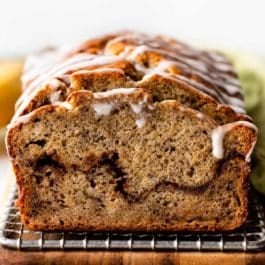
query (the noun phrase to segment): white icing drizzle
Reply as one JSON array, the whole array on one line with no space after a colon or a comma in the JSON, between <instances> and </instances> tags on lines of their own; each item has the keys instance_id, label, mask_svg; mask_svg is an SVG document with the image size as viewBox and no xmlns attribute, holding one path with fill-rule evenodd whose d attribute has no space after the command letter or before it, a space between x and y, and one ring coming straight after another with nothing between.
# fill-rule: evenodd
<instances>
[{"instance_id":1,"label":"white icing drizzle","mask_svg":"<svg viewBox=\"0 0 265 265\"><path fill-rule=\"evenodd\" d=\"M28 93L30 92L35 88L50 80L52 78L60 76L70 71L72 72L73 71L87 67L98 65L108 64L116 62L120 59L119 58L115 56L99 56L83 53L81 54L77 54L58 65L56 65L50 70L46 72L32 82L26 90Z\"/></svg>"},{"instance_id":2,"label":"white icing drizzle","mask_svg":"<svg viewBox=\"0 0 265 265\"><path fill-rule=\"evenodd\" d=\"M211 139L212 137L212 152L213 156L217 158L218 159L222 159L223 157L224 152L223 147L223 139L225 135L226 132L230 130L230 127L229 130L225 130L226 127L216 127L212 132Z\"/></svg>"},{"instance_id":3,"label":"white icing drizzle","mask_svg":"<svg viewBox=\"0 0 265 265\"><path fill-rule=\"evenodd\" d=\"M183 80L183 81L191 84L197 87L200 87L201 92L205 92L209 95L211 95L220 100L221 100L220 96L218 94L217 90L204 86L197 82L191 79L189 79L182 75L172 74L169 76L166 72L169 68L175 65L175 62L166 60L163 60L158 63L156 67L148 69L141 66L140 68L138 65L138 69L145 73L143 80L149 79L150 78L154 75L158 74L165 77L169 77ZM242 100L235 97L230 97L232 96L225 94L227 93L221 93L222 97L224 98L226 102L229 102L229 105L234 106L239 110L244 113L244 103ZM240 91L240 89L234 86L231 85L226 88L232 93L235 93ZM222 103L226 103L223 100ZM205 78L206 80L208 79L209 80L209 78ZM213 80L210 80L211 81L213 82Z\"/></svg>"},{"instance_id":4,"label":"white icing drizzle","mask_svg":"<svg viewBox=\"0 0 265 265\"><path fill-rule=\"evenodd\" d=\"M141 116L143 117L141 117L137 119L136 120L136 124L138 128L141 128L145 125L146 121L145 117Z\"/></svg>"},{"instance_id":5,"label":"white icing drizzle","mask_svg":"<svg viewBox=\"0 0 265 265\"><path fill-rule=\"evenodd\" d=\"M251 162L251 155L253 152L256 145L256 142L258 141L253 141L251 145L251 149L250 147L249 151L246 156L245 159L246 162Z\"/></svg>"},{"instance_id":6,"label":"white icing drizzle","mask_svg":"<svg viewBox=\"0 0 265 265\"><path fill-rule=\"evenodd\" d=\"M203 63L197 60L191 59L185 59L185 61L188 65L193 67L194 68L199 71L204 72L206 73L208 70L207 66Z\"/></svg>"},{"instance_id":7,"label":"white icing drizzle","mask_svg":"<svg viewBox=\"0 0 265 265\"><path fill-rule=\"evenodd\" d=\"M233 105L229 105L229 107L230 107L236 112L244 114L246 113L244 107L237 106Z\"/></svg>"},{"instance_id":8,"label":"white icing drizzle","mask_svg":"<svg viewBox=\"0 0 265 265\"><path fill-rule=\"evenodd\" d=\"M139 101L136 103L129 102L129 104L132 110L137 116L135 122L138 128L142 128L144 126L146 122L146 118L147 114L143 111L144 106L148 103L148 99L147 95L144 95L143 99ZM104 103L94 103L92 106L94 110L98 116L103 116L111 114L111 111L117 107L119 103L118 102ZM110 91L94 93L94 97L97 98L103 98L119 94L123 94L128 95L133 93L137 91L137 88L117 88L119 89L108 90ZM152 110L154 109L154 105L148 104L148 109Z\"/></svg>"},{"instance_id":9,"label":"white icing drizzle","mask_svg":"<svg viewBox=\"0 0 265 265\"><path fill-rule=\"evenodd\" d=\"M139 64L135 62L138 56L150 51L161 53L169 56L176 57L176 54L172 54L172 52L155 49L145 45L138 45L132 51L132 48L128 49L128 46L119 56L132 62L133 62L137 70L141 71L145 73L143 80L145 80L157 74L162 75L169 78L167 71L171 66L177 66L177 68L180 63L182 68L186 66L186 64L192 67L196 74L202 77L206 81L211 83L215 86L217 85L223 88L225 92L219 90L220 88L217 89L203 85L199 82L186 77L182 75L170 74L174 77L182 79L186 82L190 83L197 88L198 88L203 92L209 95L213 96L217 99L222 103L228 104L232 106L237 111L244 114L244 104L243 100L231 95L239 94L242 95L242 92L236 81L233 85L227 82L217 80L219 77L213 79L208 71L207 63L203 62L189 58L184 58L178 54L178 59L181 59L180 62L169 60L164 59L159 62L155 67L151 68L146 68ZM220 61L221 56L217 55L216 56L219 60L215 62L212 66L213 67L220 71L220 76L223 75L221 72L228 72L233 71L233 67L224 60ZM235 78L229 78L228 81L229 81ZM195 71L198 69L199 73ZM203 74L207 72L207 75ZM215 56L214 54L213 60Z\"/></svg>"},{"instance_id":10,"label":"white icing drizzle","mask_svg":"<svg viewBox=\"0 0 265 265\"><path fill-rule=\"evenodd\" d=\"M115 68L101 67L103 68L98 68L91 70L78 70L73 73L73 75L92 73L111 73L115 72L119 73L124 74L124 71L121 69Z\"/></svg>"},{"instance_id":11,"label":"white icing drizzle","mask_svg":"<svg viewBox=\"0 0 265 265\"><path fill-rule=\"evenodd\" d=\"M98 116L102 116L109 115L114 108L116 106L112 103L96 103L92 105L92 106L94 110Z\"/></svg>"},{"instance_id":12,"label":"white icing drizzle","mask_svg":"<svg viewBox=\"0 0 265 265\"><path fill-rule=\"evenodd\" d=\"M157 51L145 45L141 45L136 47L128 54L128 49L119 55L134 63L136 69L145 73L143 80L148 79L157 74L165 77L170 78L171 77L181 79L185 82L190 83L194 86L200 88L201 91L216 98L222 102L220 103L227 103L232 106L234 106L237 111L244 113L244 103L241 99L230 96L238 93L242 95L242 91L238 86L230 84L226 84L216 79L212 79L211 77L204 74L208 70L205 64L196 60L186 58L184 62L201 72L200 73L196 73L208 82L209 82L224 88L226 92L219 91L213 88L205 86L198 82L186 77L182 75L171 74L171 76L169 77L169 74L167 72L170 67L179 66L179 63L175 61L163 59L156 66L152 68L146 68L139 64L135 62L137 57L138 56L148 51ZM215 63L219 65L222 71L231 71L233 70L231 66L227 64L227 67L225 68L226 64L222 63ZM181 64L184 69L185 65ZM165 53L170 54L169 51Z\"/></svg>"},{"instance_id":13,"label":"white icing drizzle","mask_svg":"<svg viewBox=\"0 0 265 265\"><path fill-rule=\"evenodd\" d=\"M47 49L46 51L42 51L36 54L28 56L24 66L24 72L22 78L22 83L25 84L36 78L39 75L46 72L53 67L64 60L67 56L69 54L77 47L81 44L72 44L70 45L65 45L55 48Z\"/></svg>"},{"instance_id":14,"label":"white icing drizzle","mask_svg":"<svg viewBox=\"0 0 265 265\"><path fill-rule=\"evenodd\" d=\"M235 97L230 96L224 93L222 93L222 97L226 100L222 100L215 89L208 88L208 87L201 84L191 79L186 78L185 76L174 74L168 75L170 74L161 71L161 69L168 69L167 65L168 63L167 62L163 62L163 63L156 68L156 67L152 69L148 69L149 73L144 76L143 80L145 80L151 78L155 75L159 75L169 79L173 79L182 81L193 86L195 86L200 89L199 91L207 94L216 98L218 98L221 103L225 103L228 102L229 106L242 113L244 113L245 112L244 107L244 103L242 100Z\"/></svg>"},{"instance_id":15,"label":"white icing drizzle","mask_svg":"<svg viewBox=\"0 0 265 265\"><path fill-rule=\"evenodd\" d=\"M143 80L145 80L149 78L149 77L154 75L157 74L165 74L168 69L168 68L172 67L173 63L172 61L163 60L159 62L156 67L148 69L148 71L146 68L144 72L147 74L143 77Z\"/></svg>"},{"instance_id":16,"label":"white icing drizzle","mask_svg":"<svg viewBox=\"0 0 265 265\"><path fill-rule=\"evenodd\" d=\"M238 126L244 126L249 127L257 131L257 127L252 123L245 121L235 121L237 122L230 123L220 126L216 127L212 132L211 136L212 140L212 155L218 159L222 159L224 155L224 151L223 142L225 136L227 132L231 131L234 128ZM249 161L250 157L255 145L255 143L252 143L253 145L246 156L246 161Z\"/></svg>"},{"instance_id":17,"label":"white icing drizzle","mask_svg":"<svg viewBox=\"0 0 265 265\"><path fill-rule=\"evenodd\" d=\"M223 64L227 64L229 62L219 53L214 51L208 52L199 50L186 44L179 41L174 40L165 36L161 37L162 36L151 36L142 33L128 32L109 41L105 49L108 50L108 46L117 43L125 41L125 42L131 39L135 41L134 45L146 46L150 49L151 48L156 48L161 50L165 44L171 46L172 50L167 50L166 53L174 56L178 56L183 55L192 59L191 64L197 63L196 56L200 55L202 61L211 64L217 69L220 68L220 70L230 71L231 66L223 66ZM195 67L200 67L202 69L208 70L204 66L196 64ZM220 62L221 66L215 67L216 64L219 64ZM194 59L195 56L195 61Z\"/></svg>"},{"instance_id":18,"label":"white icing drizzle","mask_svg":"<svg viewBox=\"0 0 265 265\"><path fill-rule=\"evenodd\" d=\"M36 111L33 111L26 114L19 116L15 119L11 119L13 120L7 125L7 129L9 130L14 127L20 124L24 124L29 123L31 119L35 112ZM52 105L62 107L68 110L72 110L73 108L73 107L69 102L66 101L62 102L56 102Z\"/></svg>"},{"instance_id":19,"label":"white icing drizzle","mask_svg":"<svg viewBox=\"0 0 265 265\"><path fill-rule=\"evenodd\" d=\"M230 65L226 63L215 63L215 65L214 65L216 69L222 71L226 72L233 71L233 67Z\"/></svg>"},{"instance_id":20,"label":"white icing drizzle","mask_svg":"<svg viewBox=\"0 0 265 265\"><path fill-rule=\"evenodd\" d=\"M92 66L108 64L116 62L122 59L116 56L98 56L90 54L83 53L81 54L77 54L58 65L55 65L52 69L41 75L32 81L19 99L17 105L19 106L13 119L16 119L27 106L32 99L36 96L38 92L38 88L43 86L49 83L51 79L65 74L70 71L74 71L80 69Z\"/></svg>"},{"instance_id":21,"label":"white icing drizzle","mask_svg":"<svg viewBox=\"0 0 265 265\"><path fill-rule=\"evenodd\" d=\"M246 115L245 113L246 113L244 108L242 107L237 106L233 106L225 104L217 104L216 110L219 110L223 107L227 107L231 108L235 111Z\"/></svg>"},{"instance_id":22,"label":"white icing drizzle","mask_svg":"<svg viewBox=\"0 0 265 265\"><path fill-rule=\"evenodd\" d=\"M111 96L115 95L122 94L128 95L133 93L138 90L136 89L138 88L118 88L110 90L103 92L98 92L94 93L94 97L97 98L102 98Z\"/></svg>"},{"instance_id":23,"label":"white icing drizzle","mask_svg":"<svg viewBox=\"0 0 265 265\"><path fill-rule=\"evenodd\" d=\"M7 125L7 129L9 130L20 124L25 124L29 122L30 122L31 119L33 115L33 113L31 112L24 115L20 116L19 116L17 120L15 122L11 122Z\"/></svg>"},{"instance_id":24,"label":"white icing drizzle","mask_svg":"<svg viewBox=\"0 0 265 265\"><path fill-rule=\"evenodd\" d=\"M208 69L207 65L205 61L200 61L196 59L192 58L183 57L181 52L178 54L168 50L159 49L145 45L138 45L140 46L136 46L129 56L127 58L128 60L135 61L137 57L138 56L146 52L153 52L171 57L179 60L179 62L185 65L191 66L193 68L201 72L209 74L208 73ZM225 72L233 71L233 67L230 65L226 63L222 62L216 62L214 63L208 60L206 61L209 63L213 63L211 66L215 68L217 70ZM122 56L126 55L126 53L122 53ZM206 58L202 58L200 59L204 59ZM182 50L177 50L180 51Z\"/></svg>"},{"instance_id":25,"label":"white icing drizzle","mask_svg":"<svg viewBox=\"0 0 265 265\"><path fill-rule=\"evenodd\" d=\"M130 61L135 61L138 56L143 54L144 53L151 50L150 49L148 46L144 45L140 45L140 46L135 47L132 51L127 57L126 59L126 53L120 54L120 56L125 57L125 59L129 60Z\"/></svg>"},{"instance_id":26,"label":"white icing drizzle","mask_svg":"<svg viewBox=\"0 0 265 265\"><path fill-rule=\"evenodd\" d=\"M130 105L134 113L138 114L141 113L143 107L142 104L140 104L130 103Z\"/></svg>"},{"instance_id":27,"label":"white icing drizzle","mask_svg":"<svg viewBox=\"0 0 265 265\"><path fill-rule=\"evenodd\" d=\"M62 48L50 50L46 52L30 58L25 65L25 72L23 76L23 82L26 88L23 94L17 103L18 108L13 119L16 119L25 109L29 103L37 94L40 88L47 84L56 91L51 94L50 99L52 104L56 103L60 98L60 94L57 90L60 82L53 79L70 72L81 73L87 68L93 66L102 66L124 60L128 60L132 62L136 69L145 73L143 81L155 75L160 75L164 77L181 81L191 86L191 89L195 89L200 92L211 96L217 99L220 103L227 104L238 112L244 113L244 105L243 101L235 96L237 94L242 94L239 86L239 82L232 76L226 73L234 70L227 60L217 53L200 51L192 48L185 44L163 37L151 37L145 34L133 33L126 33L118 36L109 41L100 55L81 53L73 54L76 48L83 45L76 45L66 49ZM168 59L162 59L154 68L147 68L136 62L137 57L147 52L153 52L159 54ZM134 92L137 88L118 88L118 89L100 93L96 93L94 97L106 97L118 94L129 94ZM112 55L111 46L116 43L124 41L129 40L123 51L118 55ZM92 70L101 72L108 71L119 71L125 73L120 68L105 68ZM185 75L170 73L169 70L174 67L179 68L185 72ZM141 113L142 106L135 104L131 104L131 107L135 113ZM190 73L197 75L202 82L187 77ZM167 42L170 45L168 50L162 48ZM205 80L210 85L204 85ZM132 39L132 45L129 44ZM218 71L210 71L214 69ZM101 113L105 113L103 109Z\"/></svg>"},{"instance_id":28,"label":"white icing drizzle","mask_svg":"<svg viewBox=\"0 0 265 265\"><path fill-rule=\"evenodd\" d=\"M243 109L244 109L244 101L241 100L241 99L234 97L228 96L230 95L223 94L223 96L228 103L231 107L237 107ZM224 101L223 103L225 103Z\"/></svg>"},{"instance_id":29,"label":"white icing drizzle","mask_svg":"<svg viewBox=\"0 0 265 265\"><path fill-rule=\"evenodd\" d=\"M198 119L203 119L205 116L203 113L199 112L197 114L196 112L196 117L200 118Z\"/></svg>"},{"instance_id":30,"label":"white icing drizzle","mask_svg":"<svg viewBox=\"0 0 265 265\"><path fill-rule=\"evenodd\" d=\"M69 102L66 101L62 102L57 102L52 105L62 107L68 110L72 110L73 108L73 107Z\"/></svg>"},{"instance_id":31,"label":"white icing drizzle","mask_svg":"<svg viewBox=\"0 0 265 265\"><path fill-rule=\"evenodd\" d=\"M214 60L215 61L219 63L225 63L226 61L222 55L213 51L209 52L207 52L207 56Z\"/></svg>"},{"instance_id":32,"label":"white icing drizzle","mask_svg":"<svg viewBox=\"0 0 265 265\"><path fill-rule=\"evenodd\" d=\"M60 101L61 91L59 90L57 91L56 91L52 93L51 92L50 98L50 102L53 104Z\"/></svg>"},{"instance_id":33,"label":"white icing drizzle","mask_svg":"<svg viewBox=\"0 0 265 265\"><path fill-rule=\"evenodd\" d=\"M237 86L232 84L223 84L223 85L225 88L229 93L229 94L233 94L233 95L239 92L242 93L241 89Z\"/></svg>"},{"instance_id":34,"label":"white icing drizzle","mask_svg":"<svg viewBox=\"0 0 265 265\"><path fill-rule=\"evenodd\" d=\"M61 82L62 81L57 80L59 79L54 78L50 80L49 81L49 87L50 87L55 90L60 86Z\"/></svg>"},{"instance_id":35,"label":"white icing drizzle","mask_svg":"<svg viewBox=\"0 0 265 265\"><path fill-rule=\"evenodd\" d=\"M142 128L145 124L146 122L146 118L147 114L143 111L144 106L146 105L148 100L146 96L144 96L143 100L139 101L136 105L136 103L130 103L131 108L136 115L137 115L136 124L138 128ZM149 110L153 110L154 108L154 106L150 104L148 104L148 108Z\"/></svg>"}]
</instances>

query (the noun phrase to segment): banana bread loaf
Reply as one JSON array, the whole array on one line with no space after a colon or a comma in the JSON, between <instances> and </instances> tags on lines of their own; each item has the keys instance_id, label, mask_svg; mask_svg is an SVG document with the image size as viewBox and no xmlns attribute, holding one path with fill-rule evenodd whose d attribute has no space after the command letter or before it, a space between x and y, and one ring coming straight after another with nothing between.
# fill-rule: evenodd
<instances>
[{"instance_id":1,"label":"banana bread loaf","mask_svg":"<svg viewBox=\"0 0 265 265\"><path fill-rule=\"evenodd\" d=\"M231 230L241 225L247 217L248 176L250 172L250 157L256 142L257 130L251 119L244 112L243 96L237 76L232 66L224 56L216 52L199 50L175 40L161 36L153 36L132 32L123 32L90 40L69 48L51 48L27 59L23 78L23 92L16 105L16 112L9 126L6 140L7 148L16 175L19 192L18 204L23 223L33 230L81 230L160 231L186 230L197 231Z\"/></svg>"}]
</instances>

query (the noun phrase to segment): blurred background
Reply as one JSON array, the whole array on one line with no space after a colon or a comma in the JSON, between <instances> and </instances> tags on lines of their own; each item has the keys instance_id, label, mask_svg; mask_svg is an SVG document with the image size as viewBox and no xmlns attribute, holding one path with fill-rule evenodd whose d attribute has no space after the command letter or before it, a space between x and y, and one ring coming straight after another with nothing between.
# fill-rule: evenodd
<instances>
[{"instance_id":1,"label":"blurred background","mask_svg":"<svg viewBox=\"0 0 265 265\"><path fill-rule=\"evenodd\" d=\"M99 0L91 1L77 0L73 1L53 0L38 1L30 0L9 0L1 2L0 29L0 55L5 56L23 55L46 45L67 43L72 42L106 32L122 29L136 29L150 32L167 34L199 44L216 45L244 49L259 54L265 54L265 38L264 31L265 21L264 17L265 9L265 2L261 0L168 0L161 1L145 0L128 1L124 0Z\"/></svg>"},{"instance_id":2,"label":"blurred background","mask_svg":"<svg viewBox=\"0 0 265 265\"><path fill-rule=\"evenodd\" d=\"M71 44L90 37L117 30L126 29L140 30L152 33L162 33L200 46L211 47L216 47L227 52L238 69L246 96L246 103L249 114L253 116L260 128L260 136L265 139L265 120L263 116L265 110L261 102L265 100L265 65L265 36L264 32L265 20L265 1L259 0L180 0L166 0L162 1L148 0L137 0L133 1L119 0L99 0L91 1L77 0L73 1L53 0L38 1L30 0L19 1L10 0L1 2L0 25L0 149L2 153L0 157L0 193L4 186L2 182L8 169L7 161L3 142L6 125L14 111L14 103L20 93L20 78L24 57L30 53L49 45ZM264 159L265 166L265 140L259 140L258 160ZM256 182L258 187L265 192L265 173L262 179L259 172Z\"/></svg>"}]
</instances>

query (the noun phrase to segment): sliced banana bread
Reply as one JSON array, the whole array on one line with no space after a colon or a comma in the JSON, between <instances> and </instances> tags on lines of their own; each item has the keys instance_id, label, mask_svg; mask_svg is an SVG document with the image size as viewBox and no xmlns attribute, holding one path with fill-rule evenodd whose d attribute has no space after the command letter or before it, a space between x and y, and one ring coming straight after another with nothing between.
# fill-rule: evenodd
<instances>
[{"instance_id":1,"label":"sliced banana bread","mask_svg":"<svg viewBox=\"0 0 265 265\"><path fill-rule=\"evenodd\" d=\"M16 113L9 126L7 137L7 148L17 179L19 190L18 204L23 222L32 230L121 230L125 231L222 230L231 230L241 225L247 217L247 193L250 168L250 157L256 142L257 129L248 116L244 114L243 94L232 66L220 53L199 50L165 37L154 37L132 32L123 32L88 41L69 49L48 49L26 63L23 79L23 93L16 106Z\"/></svg>"}]
</instances>

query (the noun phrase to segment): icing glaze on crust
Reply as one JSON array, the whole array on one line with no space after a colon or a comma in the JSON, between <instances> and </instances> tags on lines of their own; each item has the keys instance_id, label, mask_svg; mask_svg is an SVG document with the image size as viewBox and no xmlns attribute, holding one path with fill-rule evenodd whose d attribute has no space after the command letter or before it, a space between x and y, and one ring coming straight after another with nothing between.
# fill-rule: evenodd
<instances>
[{"instance_id":1,"label":"icing glaze on crust","mask_svg":"<svg viewBox=\"0 0 265 265\"><path fill-rule=\"evenodd\" d=\"M81 70L90 69L99 69L96 71L106 71L106 68L116 70L121 70L119 62L129 63L141 74L142 78L136 82L135 87L138 87L136 83L149 78L153 75L160 75L166 78L172 78L180 81L215 99L220 104L224 104L229 106L237 112L244 113L244 105L243 98L239 82L237 76L228 60L219 53L199 50L178 41L168 38L160 36L150 36L145 34L132 32L128 32L109 36L102 39L87 41L74 47L66 49L63 48L48 50L43 56L39 55L35 61L32 56L26 64L25 71L22 80L25 91L17 103L17 111L16 116L22 115L30 102L37 95L39 90L56 78L71 74Z\"/></svg>"},{"instance_id":2,"label":"icing glaze on crust","mask_svg":"<svg viewBox=\"0 0 265 265\"><path fill-rule=\"evenodd\" d=\"M193 90L213 98L217 103L217 109L222 108L223 105L228 106L236 112L244 114L244 105L242 91L237 76L228 60L217 52L200 50L178 41L162 36L150 36L145 34L133 32L116 34L93 40L86 41L74 46L48 49L35 57L31 56L26 62L24 74L22 79L24 92L17 103L17 111L11 122L15 122L18 117L28 113L24 111L30 103L46 85L51 89L49 98L50 104L62 105L64 101L60 87L62 83L62 79L67 80L66 85L71 87L71 82L69 77L73 74L81 74L91 72L96 74L111 73L115 72L122 75L127 75L121 65L129 64L139 73L140 79L129 81L136 86L129 88L120 88L104 92L96 92L94 97L107 97L123 93L128 94L134 93L142 82L148 82L155 76L160 76L166 79L172 79L187 85ZM212 135L213 155L220 160L223 154L222 145L224 134L239 124L237 122L215 128ZM137 104L131 104L131 108L138 116L136 123L140 129L145 124L145 116L142 112L143 101ZM109 115L115 107L114 103L102 104L93 106L97 115ZM244 126L252 127L252 123L248 122L239 123ZM25 121L29 115L19 120ZM203 119L204 114L197 114Z\"/></svg>"},{"instance_id":3,"label":"icing glaze on crust","mask_svg":"<svg viewBox=\"0 0 265 265\"><path fill-rule=\"evenodd\" d=\"M25 65L25 71L22 79L24 92L18 101L16 113L12 121L14 122L19 116L23 115L25 110L30 103L37 95L42 88L48 85L51 89L50 100L50 104L58 105L62 105L60 85L59 79L68 78L73 74L81 74L87 71L91 71L98 74L103 73L116 72L124 75L124 69L120 68L120 64L127 63L131 64L135 70L139 72L141 77L140 80L133 80L136 86L132 88L120 88L104 92L95 93L95 97L107 97L119 94L130 94L135 92L138 88L137 83L148 81L157 75L167 79L177 80L202 93L213 98L217 103L217 108L220 108L223 104L228 106L236 112L240 113L244 113L244 105L242 92L237 76L228 60L220 54L216 52L204 51L196 49L178 41L166 37L158 36L150 36L146 34L130 32L107 36L94 41L90 40L72 47L53 49L49 49L43 53L38 54L37 59L32 55ZM253 127L251 122L236 122L217 127L212 133L213 155L220 160L223 156L223 137L230 130L239 124L244 126ZM145 124L145 115L142 111L143 102L136 104L131 104L131 108L138 116L136 123L140 129ZM94 105L94 109L97 115L109 115L115 107L114 103L102 104ZM203 119L203 114L197 114ZM19 119L24 121L28 115L25 118Z\"/></svg>"},{"instance_id":4,"label":"icing glaze on crust","mask_svg":"<svg viewBox=\"0 0 265 265\"><path fill-rule=\"evenodd\" d=\"M137 89L138 88L117 88L115 89L103 92L100 92L94 93L94 97L97 98L103 97L107 97L119 94L128 94L126 95L134 93Z\"/></svg>"},{"instance_id":5,"label":"icing glaze on crust","mask_svg":"<svg viewBox=\"0 0 265 265\"><path fill-rule=\"evenodd\" d=\"M132 110L136 115L136 117L135 124L136 124L138 128L142 128L145 124L147 115L143 108L147 107L150 110L154 110L155 108L156 107L152 104L148 103L148 99L145 95L144 98L139 100L138 102L128 102ZM135 93L137 90L137 88L119 88L111 90L104 92L93 93L94 98L98 99L101 98L107 98L119 95L129 95ZM108 115L110 115L112 111L118 107L119 105L114 99L112 102L106 103L99 103L93 104L94 111L95 111L97 116Z\"/></svg>"},{"instance_id":6,"label":"icing glaze on crust","mask_svg":"<svg viewBox=\"0 0 265 265\"><path fill-rule=\"evenodd\" d=\"M216 127L212 132L211 138L212 138L212 155L218 159L222 159L224 156L224 148L223 143L225 135L233 129L238 126L243 126L248 127L252 129L256 132L258 131L257 127L252 123L245 121L239 121L231 123ZM250 157L252 153L256 143L256 141L254 141L251 147L245 157L246 162L250 162Z\"/></svg>"}]
</instances>

